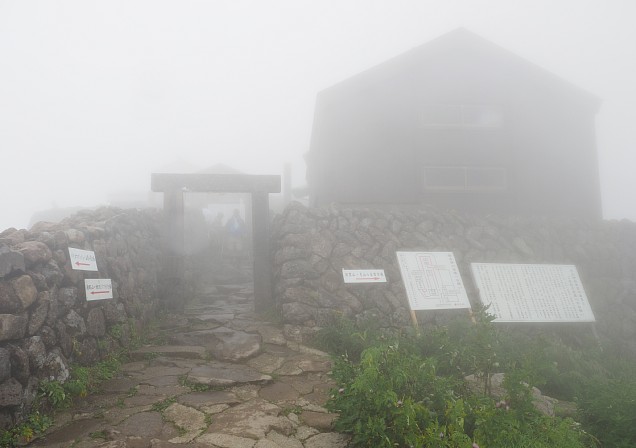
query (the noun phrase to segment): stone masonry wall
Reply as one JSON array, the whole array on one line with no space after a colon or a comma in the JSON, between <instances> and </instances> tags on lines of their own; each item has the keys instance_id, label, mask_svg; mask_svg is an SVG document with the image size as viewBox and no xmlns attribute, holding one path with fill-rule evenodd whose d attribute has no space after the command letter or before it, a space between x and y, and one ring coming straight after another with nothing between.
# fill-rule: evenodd
<instances>
[{"instance_id":1,"label":"stone masonry wall","mask_svg":"<svg viewBox=\"0 0 636 448\"><path fill-rule=\"evenodd\" d=\"M470 272L470 262L575 264L597 321L596 328L602 339L609 339L636 356L636 223L625 221L584 221L573 219L530 218L470 215L425 208L417 210L385 211L374 209L345 209L329 208L309 209L295 202L275 219L272 226L275 297L286 324L303 328L323 325L335 316L342 315L356 317L374 316L391 326L410 325L409 308L395 252L399 250L453 251L473 308L479 301ZM384 269L388 283L360 284L343 284L342 268L347 269ZM458 311L441 312L418 312L418 320L422 325Z\"/></svg>"},{"instance_id":2,"label":"stone masonry wall","mask_svg":"<svg viewBox=\"0 0 636 448\"><path fill-rule=\"evenodd\" d=\"M157 298L159 272L161 267L159 212L105 208L95 211L81 212L57 224L39 222L30 230L8 229L0 233L0 428L7 428L29 414L40 380L67 380L71 363L86 365L94 364L110 352L129 345L132 335L153 317L159 306ZM114 299L86 301L84 278L111 278ZM99 272L72 270L69 259L68 247L94 251Z\"/></svg>"}]
</instances>

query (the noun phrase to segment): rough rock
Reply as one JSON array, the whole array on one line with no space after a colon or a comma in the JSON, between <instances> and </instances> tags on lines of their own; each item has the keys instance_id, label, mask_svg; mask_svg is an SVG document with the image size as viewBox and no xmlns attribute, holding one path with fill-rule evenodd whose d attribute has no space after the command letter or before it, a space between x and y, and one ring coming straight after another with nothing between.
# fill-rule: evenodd
<instances>
[{"instance_id":1,"label":"rough rock","mask_svg":"<svg viewBox=\"0 0 636 448\"><path fill-rule=\"evenodd\" d=\"M212 362L206 365L193 368L188 375L188 380L198 384L203 384L213 386L227 386L250 383L264 383L272 380L271 376L263 374L247 366L242 365L217 362Z\"/></svg>"},{"instance_id":2,"label":"rough rock","mask_svg":"<svg viewBox=\"0 0 636 448\"><path fill-rule=\"evenodd\" d=\"M49 247L44 243L37 241L25 241L15 246L15 250L19 251L24 257L25 263L28 267L38 263L45 263L51 259L53 255Z\"/></svg>"},{"instance_id":3,"label":"rough rock","mask_svg":"<svg viewBox=\"0 0 636 448\"><path fill-rule=\"evenodd\" d=\"M206 428L205 415L204 413L190 407L182 405L178 403L172 403L163 413L163 418L174 423L185 432L174 438L169 441L175 443L186 443L191 441L197 436Z\"/></svg>"},{"instance_id":4,"label":"rough rock","mask_svg":"<svg viewBox=\"0 0 636 448\"><path fill-rule=\"evenodd\" d=\"M47 352L44 344L42 341L40 336L33 336L26 339L22 342L22 347L25 351L29 358L29 362L31 367L37 369L42 369L45 364Z\"/></svg>"},{"instance_id":5,"label":"rough rock","mask_svg":"<svg viewBox=\"0 0 636 448\"><path fill-rule=\"evenodd\" d=\"M16 340L23 338L26 333L27 327L27 319L24 317L11 314L0 314L0 341Z\"/></svg>"},{"instance_id":6,"label":"rough rock","mask_svg":"<svg viewBox=\"0 0 636 448\"><path fill-rule=\"evenodd\" d=\"M48 315L49 310L51 301L49 297L49 291L46 291L39 293L37 303L37 304L31 312L29 318L27 330L27 334L31 336L35 334L44 324Z\"/></svg>"},{"instance_id":7,"label":"rough rock","mask_svg":"<svg viewBox=\"0 0 636 448\"><path fill-rule=\"evenodd\" d=\"M0 243L0 279L16 271L23 272L25 271L25 265L24 256L21 252L11 249L5 244Z\"/></svg>"},{"instance_id":8,"label":"rough rock","mask_svg":"<svg viewBox=\"0 0 636 448\"><path fill-rule=\"evenodd\" d=\"M183 346L167 345L164 346L147 346L131 351L130 354L131 359L136 360L140 360L159 355L171 356L189 359L204 359L207 354L205 347L182 345Z\"/></svg>"},{"instance_id":9,"label":"rough rock","mask_svg":"<svg viewBox=\"0 0 636 448\"><path fill-rule=\"evenodd\" d=\"M106 332L106 327L104 315L100 308L93 308L88 313L86 321L88 333L92 336L99 337L105 336Z\"/></svg>"},{"instance_id":10,"label":"rough rock","mask_svg":"<svg viewBox=\"0 0 636 448\"><path fill-rule=\"evenodd\" d=\"M68 313L64 318L63 321L66 326L68 333L72 336L80 336L85 334L87 330L85 322L81 315L77 313L73 308Z\"/></svg>"},{"instance_id":11,"label":"rough rock","mask_svg":"<svg viewBox=\"0 0 636 448\"><path fill-rule=\"evenodd\" d=\"M60 306L64 310L69 310L73 308L77 304L78 298L78 287L65 287L58 289L57 300Z\"/></svg>"},{"instance_id":12,"label":"rough rock","mask_svg":"<svg viewBox=\"0 0 636 448\"><path fill-rule=\"evenodd\" d=\"M23 387L15 378L10 378L0 384L0 406L16 406L21 403L22 393Z\"/></svg>"},{"instance_id":13,"label":"rough rock","mask_svg":"<svg viewBox=\"0 0 636 448\"><path fill-rule=\"evenodd\" d=\"M10 363L11 367L11 375L18 380L21 384L25 385L29 382L30 372L29 358L27 352L20 347L16 346L12 346L11 349Z\"/></svg>"},{"instance_id":14,"label":"rough rock","mask_svg":"<svg viewBox=\"0 0 636 448\"><path fill-rule=\"evenodd\" d=\"M8 379L11 375L11 355L10 351L4 348L0 347L0 383L1 383Z\"/></svg>"},{"instance_id":15,"label":"rough rock","mask_svg":"<svg viewBox=\"0 0 636 448\"><path fill-rule=\"evenodd\" d=\"M256 440L222 433L207 433L197 438L197 442L202 443L209 444L214 447L225 448L253 448L256 443Z\"/></svg>"},{"instance_id":16,"label":"rough rock","mask_svg":"<svg viewBox=\"0 0 636 448\"><path fill-rule=\"evenodd\" d=\"M321 433L307 439L305 442L305 448L343 448L347 447L350 438L345 435L337 433Z\"/></svg>"},{"instance_id":17,"label":"rough rock","mask_svg":"<svg viewBox=\"0 0 636 448\"><path fill-rule=\"evenodd\" d=\"M272 430L287 435L291 435L294 427L291 421L285 417L279 415L282 409L277 406L260 399L254 399L241 404L227 410L221 414L217 415L207 431L212 433L217 432L223 432L239 436L244 436L256 439L263 438Z\"/></svg>"},{"instance_id":18,"label":"rough rock","mask_svg":"<svg viewBox=\"0 0 636 448\"><path fill-rule=\"evenodd\" d=\"M20 301L21 305L21 309L26 309L30 307L35 301L37 297L38 293L37 289L34 284L32 278L28 275L23 275L10 282L14 290L17 297Z\"/></svg>"}]
</instances>

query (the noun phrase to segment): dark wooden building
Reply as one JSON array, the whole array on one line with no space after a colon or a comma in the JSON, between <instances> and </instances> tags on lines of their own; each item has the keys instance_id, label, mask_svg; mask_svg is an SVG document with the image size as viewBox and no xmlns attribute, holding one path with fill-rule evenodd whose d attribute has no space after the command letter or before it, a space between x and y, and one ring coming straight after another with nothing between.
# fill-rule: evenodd
<instances>
[{"instance_id":1,"label":"dark wooden building","mask_svg":"<svg viewBox=\"0 0 636 448\"><path fill-rule=\"evenodd\" d=\"M310 150L307 155L307 176L311 205L334 203L347 204L410 204L429 203L460 210L528 214L602 217L594 118L600 106L599 99L526 60L464 29L458 29L320 92L317 97Z\"/></svg>"}]
</instances>

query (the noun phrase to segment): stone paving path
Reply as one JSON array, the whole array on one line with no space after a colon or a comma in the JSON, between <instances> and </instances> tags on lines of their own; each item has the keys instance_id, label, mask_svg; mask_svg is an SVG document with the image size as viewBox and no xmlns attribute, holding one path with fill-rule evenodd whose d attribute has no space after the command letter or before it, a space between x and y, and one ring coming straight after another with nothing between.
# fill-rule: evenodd
<instances>
[{"instance_id":1,"label":"stone paving path","mask_svg":"<svg viewBox=\"0 0 636 448\"><path fill-rule=\"evenodd\" d=\"M132 360L123 366L119 376L103 384L101 391L86 398L69 410L57 413L55 426L44 437L34 441L28 446L127 448L207 447L220 448L336 448L347 447L346 436L330 431L335 417L323 407L333 386L328 373L332 366L326 354L304 346L287 338L279 327L259 319L253 312L253 295L250 284L210 286L187 307L183 315L170 316L160 327L165 344L143 347L132 353Z\"/></svg>"}]
</instances>

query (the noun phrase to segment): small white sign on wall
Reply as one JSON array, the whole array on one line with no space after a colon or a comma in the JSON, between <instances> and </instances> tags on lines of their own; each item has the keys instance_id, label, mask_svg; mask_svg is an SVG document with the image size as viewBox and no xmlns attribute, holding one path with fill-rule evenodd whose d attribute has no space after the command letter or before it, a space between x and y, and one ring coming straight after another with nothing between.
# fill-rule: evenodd
<instances>
[{"instance_id":1,"label":"small white sign on wall","mask_svg":"<svg viewBox=\"0 0 636 448\"><path fill-rule=\"evenodd\" d=\"M488 311L496 316L495 322L594 322L595 319L575 266L571 265L527 264L472 263L471 268L481 301L486 305L490 305Z\"/></svg>"},{"instance_id":2,"label":"small white sign on wall","mask_svg":"<svg viewBox=\"0 0 636 448\"><path fill-rule=\"evenodd\" d=\"M99 300L104 299L113 299L112 284L111 279L85 279L85 285L86 297L87 301Z\"/></svg>"},{"instance_id":3,"label":"small white sign on wall","mask_svg":"<svg viewBox=\"0 0 636 448\"><path fill-rule=\"evenodd\" d=\"M386 278L385 273L383 269L366 269L350 270L342 269L344 283L386 283Z\"/></svg>"},{"instance_id":4,"label":"small white sign on wall","mask_svg":"<svg viewBox=\"0 0 636 448\"><path fill-rule=\"evenodd\" d=\"M69 256L72 268L72 269L76 270L93 271L98 271L95 254L91 251L83 250L69 247Z\"/></svg>"},{"instance_id":5,"label":"small white sign on wall","mask_svg":"<svg viewBox=\"0 0 636 448\"><path fill-rule=\"evenodd\" d=\"M462 309L471 307L454 256L453 252L396 252L403 281L409 301L410 306L412 311L421 310Z\"/></svg>"}]
</instances>

